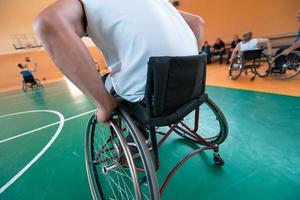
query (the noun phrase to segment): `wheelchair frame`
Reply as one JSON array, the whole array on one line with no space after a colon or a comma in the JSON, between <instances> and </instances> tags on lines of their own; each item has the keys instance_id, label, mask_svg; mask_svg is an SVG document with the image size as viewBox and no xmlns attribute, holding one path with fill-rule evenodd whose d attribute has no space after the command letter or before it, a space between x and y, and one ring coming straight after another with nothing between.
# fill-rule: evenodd
<instances>
[{"instance_id":1,"label":"wheelchair frame","mask_svg":"<svg viewBox=\"0 0 300 200\"><path fill-rule=\"evenodd\" d=\"M23 76L22 86L22 90L25 92L27 92L28 88L34 89L43 88L43 86L39 80L40 79L36 79L32 76L26 77Z\"/></svg>"},{"instance_id":2,"label":"wheelchair frame","mask_svg":"<svg viewBox=\"0 0 300 200\"><path fill-rule=\"evenodd\" d=\"M233 62L230 64L229 71L229 76L231 80L235 80L239 78L243 71L245 71L245 75L247 75L249 69L251 70L250 71L253 75L250 80L254 81L257 75L262 78L268 76L271 70L271 65L272 61L263 53L264 49L258 49L256 50L250 50L242 52L234 58ZM261 61L263 58L267 60L267 70L265 70L262 74L258 69L262 66ZM245 64L249 61L253 63L250 64ZM234 71L237 71L237 74L234 74Z\"/></svg>"},{"instance_id":3,"label":"wheelchair frame","mask_svg":"<svg viewBox=\"0 0 300 200\"><path fill-rule=\"evenodd\" d=\"M141 171L146 171L146 175L138 180L132 181L136 184L147 181L149 187L149 191L157 194L151 194L149 199L159 199L171 179L180 167L193 156L205 150L213 150L214 161L217 166L223 166L224 162L219 153L219 145L226 139L228 132L228 126L227 121L222 112L212 100L210 100L205 92L205 79L206 65L205 54L197 56L184 58L176 57L172 67L176 70L176 66L185 65L192 65L185 70L193 69L197 66L197 71L190 71L190 74L195 74L196 87L192 93L196 96L184 104L180 103L180 106L175 109L171 106L170 110L165 108L159 110L161 98L155 99L155 93L160 94L161 86L159 89L155 88L156 82L151 81L159 69L163 73L163 68L170 65L170 57L157 60L153 59L154 64L151 64L151 57L149 62L148 75L146 90L146 101L139 103L131 103L123 100L119 109L115 112L113 117L110 122L110 131L108 139L103 139L105 145L100 145L100 149L96 148L101 154L106 152L105 148L110 150L113 149L117 152L121 152L120 148L115 148L117 143L113 142L111 146L107 145L108 141L114 140L111 135L118 134L125 128L122 128L121 121L125 121L127 125L132 130L132 135L135 145L139 148L142 161L147 166L143 168L137 167L130 169L133 178L137 176L134 170ZM199 145L198 147L179 161L168 174L160 189L158 190L157 180L154 176L160 165L158 150L159 148L173 132ZM102 160L93 159L94 153L93 147L95 142L93 136L97 123L94 115L92 116L87 127L85 147L85 157L89 182L92 194L94 199L105 198L98 179L98 174L95 163L102 163L114 156L110 156ZM199 119L200 119L201 107L205 104L213 115L218 124L219 131L216 136L208 138L203 137L197 132L200 128ZM146 139L141 139L141 134L138 127L149 134L151 142L151 147L147 148L146 143ZM192 113L194 110L194 120L191 127L184 121L187 115ZM127 156L128 168L134 164L129 151ZM163 132L157 129L162 126L168 126L170 130ZM130 146L130 143L125 141L124 148L124 153L130 148L125 145ZM137 194L135 199L143 199L142 194ZM139 186L135 185L133 190L140 192ZM182 76L178 71L171 76ZM154 163L149 155L149 150L152 152ZM157 134L163 135L158 142ZM156 61L161 62L159 67L155 68L157 64ZM156 81L162 81L162 77L158 77ZM120 138L120 143L124 143L124 139ZM104 166L102 173L106 171ZM119 160L117 166L121 165ZM198 75L201 75L201 82ZM192 81L190 85L195 84ZM193 58L194 62L190 62ZM115 157L123 157L119 155ZM168 98L168 96L163 97Z\"/></svg>"}]
</instances>

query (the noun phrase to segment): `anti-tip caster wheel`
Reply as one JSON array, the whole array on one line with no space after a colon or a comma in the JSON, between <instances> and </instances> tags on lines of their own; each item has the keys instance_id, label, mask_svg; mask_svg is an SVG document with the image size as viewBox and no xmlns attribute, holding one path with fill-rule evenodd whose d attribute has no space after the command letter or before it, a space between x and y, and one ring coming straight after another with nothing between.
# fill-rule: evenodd
<instances>
[{"instance_id":1,"label":"anti-tip caster wheel","mask_svg":"<svg viewBox=\"0 0 300 200\"><path fill-rule=\"evenodd\" d=\"M219 154L215 154L214 157L214 161L216 165L221 167L222 166L224 165L224 161L220 156Z\"/></svg>"}]
</instances>

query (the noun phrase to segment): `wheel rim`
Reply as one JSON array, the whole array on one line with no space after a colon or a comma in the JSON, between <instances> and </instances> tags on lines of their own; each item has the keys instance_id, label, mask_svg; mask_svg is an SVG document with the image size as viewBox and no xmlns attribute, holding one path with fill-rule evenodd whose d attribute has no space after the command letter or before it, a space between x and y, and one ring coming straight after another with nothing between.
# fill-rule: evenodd
<instances>
[{"instance_id":1,"label":"wheel rim","mask_svg":"<svg viewBox=\"0 0 300 200\"><path fill-rule=\"evenodd\" d=\"M209 99L208 100L208 101L204 103L200 106L199 113L199 122L197 132L198 136L199 135L208 142L212 144L220 144L226 139L228 131L228 127L226 119L219 108ZM179 124L179 131L177 128L176 132L187 138L197 142L197 140L182 129L186 126L188 126L194 129L196 111L194 111L184 118L184 122Z\"/></svg>"},{"instance_id":2,"label":"wheel rim","mask_svg":"<svg viewBox=\"0 0 300 200\"><path fill-rule=\"evenodd\" d=\"M232 80L233 80L237 79L240 75L242 71L242 62L240 58L238 57L236 57L232 63L231 63L229 71L229 75Z\"/></svg>"},{"instance_id":3,"label":"wheel rim","mask_svg":"<svg viewBox=\"0 0 300 200\"><path fill-rule=\"evenodd\" d=\"M128 134L125 126L121 126L123 130L119 129L115 120L110 128L103 124L101 126L95 122L92 127L88 128L90 133L90 137L89 147L87 149L89 155L86 155L88 159L87 169L90 186L94 199L150 199L151 195L148 186L149 184L142 184L138 182L146 175L143 171L139 171L138 169L144 169L140 159L133 159L132 153L130 151L130 145L127 145L125 138ZM145 183L150 183L147 179Z\"/></svg>"},{"instance_id":4,"label":"wheel rim","mask_svg":"<svg viewBox=\"0 0 300 200\"><path fill-rule=\"evenodd\" d=\"M263 52L262 57L266 59L263 60L259 59L250 62L254 62L253 65L254 70L257 75L261 77L265 77L269 75L270 71L270 62L271 62Z\"/></svg>"},{"instance_id":5,"label":"wheel rim","mask_svg":"<svg viewBox=\"0 0 300 200\"><path fill-rule=\"evenodd\" d=\"M292 52L287 56L279 56L279 57L275 59L274 63L278 63L279 66L272 70L272 75L274 78L281 79L287 79L295 77L296 75L300 73L300 52L298 52L294 51L296 52Z\"/></svg>"}]
</instances>

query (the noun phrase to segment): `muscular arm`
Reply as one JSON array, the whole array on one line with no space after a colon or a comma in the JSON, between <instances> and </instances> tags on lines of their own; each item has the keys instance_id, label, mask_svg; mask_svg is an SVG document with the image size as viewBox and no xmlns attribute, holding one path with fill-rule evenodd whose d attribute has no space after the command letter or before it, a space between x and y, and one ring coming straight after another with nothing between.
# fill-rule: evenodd
<instances>
[{"instance_id":1,"label":"muscular arm","mask_svg":"<svg viewBox=\"0 0 300 200\"><path fill-rule=\"evenodd\" d=\"M238 43L234 49L232 53L231 57L229 61L232 63L234 58L235 58L240 49L240 43Z\"/></svg>"},{"instance_id":2,"label":"muscular arm","mask_svg":"<svg viewBox=\"0 0 300 200\"><path fill-rule=\"evenodd\" d=\"M68 78L85 93L90 96L95 103L98 109L97 116L98 120L105 121L110 117L112 111L117 105L116 101L106 90L102 82L98 76L93 59L89 53L87 48L82 41L81 38L85 33L85 18L83 8L81 4L78 0L59 0L43 11L37 16L34 22L34 30L39 36L46 50L55 63L62 72Z\"/></svg>"},{"instance_id":3,"label":"muscular arm","mask_svg":"<svg viewBox=\"0 0 300 200\"><path fill-rule=\"evenodd\" d=\"M283 55L287 55L294 50L300 48L300 40L299 40L296 42L284 51L282 53Z\"/></svg>"},{"instance_id":4,"label":"muscular arm","mask_svg":"<svg viewBox=\"0 0 300 200\"><path fill-rule=\"evenodd\" d=\"M257 38L257 41L259 45L267 46L268 51L268 55L272 55L272 46L270 40L267 38Z\"/></svg>"},{"instance_id":5,"label":"muscular arm","mask_svg":"<svg viewBox=\"0 0 300 200\"><path fill-rule=\"evenodd\" d=\"M204 27L205 23L203 19L199 16L194 15L183 11L179 11L179 12L189 26L193 32L197 40L198 45L198 49L200 50L203 44L204 36Z\"/></svg>"}]
</instances>

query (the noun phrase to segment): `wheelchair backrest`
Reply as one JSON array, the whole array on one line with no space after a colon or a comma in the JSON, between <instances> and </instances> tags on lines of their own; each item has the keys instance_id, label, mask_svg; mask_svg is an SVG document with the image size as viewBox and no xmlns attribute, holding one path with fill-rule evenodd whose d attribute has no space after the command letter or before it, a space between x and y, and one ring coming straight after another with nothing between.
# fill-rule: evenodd
<instances>
[{"instance_id":1,"label":"wheelchair backrest","mask_svg":"<svg viewBox=\"0 0 300 200\"><path fill-rule=\"evenodd\" d=\"M263 49L255 49L257 50L253 50L243 51L243 59L245 60L249 60L260 59L262 56Z\"/></svg>"},{"instance_id":2,"label":"wheelchair backrest","mask_svg":"<svg viewBox=\"0 0 300 200\"><path fill-rule=\"evenodd\" d=\"M206 54L202 53L194 56L170 57L150 57L148 64L148 71L145 98L148 110L152 117L173 113L179 108L193 99L200 97L205 91L206 65Z\"/></svg>"},{"instance_id":3,"label":"wheelchair backrest","mask_svg":"<svg viewBox=\"0 0 300 200\"><path fill-rule=\"evenodd\" d=\"M26 83L35 83L35 80L31 72L27 71L23 71L19 73L22 75L23 79L25 82Z\"/></svg>"}]
</instances>

